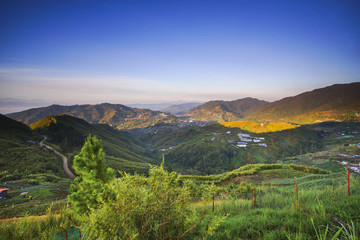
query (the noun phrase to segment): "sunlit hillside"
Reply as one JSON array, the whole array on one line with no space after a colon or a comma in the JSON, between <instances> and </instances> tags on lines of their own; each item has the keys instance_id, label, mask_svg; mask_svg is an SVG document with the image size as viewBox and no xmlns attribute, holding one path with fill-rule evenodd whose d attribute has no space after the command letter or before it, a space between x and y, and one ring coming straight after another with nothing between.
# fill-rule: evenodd
<instances>
[{"instance_id":1,"label":"sunlit hillside","mask_svg":"<svg viewBox=\"0 0 360 240\"><path fill-rule=\"evenodd\" d=\"M292 129L300 126L298 125L281 122L263 122L243 121L236 121L234 122L224 122L220 124L224 126L231 128L240 128L240 129L255 133L259 133L274 132L291 129Z\"/></svg>"}]
</instances>

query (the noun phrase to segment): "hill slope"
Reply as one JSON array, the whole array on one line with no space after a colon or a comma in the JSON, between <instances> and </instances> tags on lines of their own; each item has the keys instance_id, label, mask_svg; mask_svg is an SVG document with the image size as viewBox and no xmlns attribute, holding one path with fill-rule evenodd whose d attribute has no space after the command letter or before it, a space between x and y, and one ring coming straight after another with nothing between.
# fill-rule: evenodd
<instances>
[{"instance_id":1,"label":"hill slope","mask_svg":"<svg viewBox=\"0 0 360 240\"><path fill-rule=\"evenodd\" d=\"M145 127L160 122L175 122L175 117L169 114L156 111L152 111L147 109L137 109L118 104L102 103L104 104L92 105L75 105L69 106L53 105L46 107L30 109L22 112L7 114L8 117L22 122L29 125L34 123L45 117L53 115L64 114L70 115L79 118L83 119L90 123L104 123L119 129L135 128L140 127Z\"/></svg>"},{"instance_id":2,"label":"hill slope","mask_svg":"<svg viewBox=\"0 0 360 240\"><path fill-rule=\"evenodd\" d=\"M102 140L105 152L107 156L107 161L109 165L117 170L135 172L147 172L148 166L148 162L152 162L150 155L146 151L141 142L129 134L117 130L105 124L90 124L84 120L67 115L57 115L46 117L31 125L32 129L41 134L47 135L50 143L60 146L60 150L64 153L68 153L72 156L78 153L84 142L86 137L90 134L95 135Z\"/></svg>"},{"instance_id":3,"label":"hill slope","mask_svg":"<svg viewBox=\"0 0 360 240\"><path fill-rule=\"evenodd\" d=\"M268 102L260 100L253 98L245 98L232 101L212 101L208 102L188 111L188 115L197 120L204 121L208 121L210 120L219 122L236 121L247 116L256 111L259 107L264 105L268 103Z\"/></svg>"},{"instance_id":4,"label":"hill slope","mask_svg":"<svg viewBox=\"0 0 360 240\"><path fill-rule=\"evenodd\" d=\"M29 127L26 125L0 114L0 138L5 138L17 140L29 140L29 139L34 137L34 135Z\"/></svg>"},{"instance_id":5,"label":"hill slope","mask_svg":"<svg viewBox=\"0 0 360 240\"><path fill-rule=\"evenodd\" d=\"M61 162L54 154L44 151L38 144L39 138L34 134L28 126L0 114L0 182L10 180L16 180L25 177L30 174L40 174L38 173L55 174L61 177L66 177L63 173Z\"/></svg>"},{"instance_id":6,"label":"hill slope","mask_svg":"<svg viewBox=\"0 0 360 240\"><path fill-rule=\"evenodd\" d=\"M253 114L252 114L245 119L261 121L283 121L304 124L308 124L325 121L359 120L360 106L360 82L348 84L338 84L304 93L298 95L293 97L288 97L278 101L262 106Z\"/></svg>"},{"instance_id":7,"label":"hill slope","mask_svg":"<svg viewBox=\"0 0 360 240\"><path fill-rule=\"evenodd\" d=\"M218 174L251 163L273 163L280 159L290 156L311 152L315 152L322 148L321 140L316 132L305 126L277 132L256 134L237 128L230 129L219 124L212 124L204 127L195 126L171 130L163 126L154 126L141 136L139 135L140 139L149 144L150 148L160 150L165 156L165 165L176 171L186 174ZM249 137L241 137L252 139L251 142L246 143L246 148L236 146L238 142L246 140L241 140L238 134L249 134Z\"/></svg>"}]
</instances>

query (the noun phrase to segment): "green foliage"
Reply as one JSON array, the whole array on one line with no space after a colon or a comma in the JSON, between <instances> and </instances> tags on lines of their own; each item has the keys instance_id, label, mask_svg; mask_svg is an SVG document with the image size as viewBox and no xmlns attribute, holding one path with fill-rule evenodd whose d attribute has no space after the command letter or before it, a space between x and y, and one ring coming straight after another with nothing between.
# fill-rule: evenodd
<instances>
[{"instance_id":1,"label":"green foliage","mask_svg":"<svg viewBox=\"0 0 360 240\"><path fill-rule=\"evenodd\" d=\"M166 149L165 153L168 160L166 164L171 164L173 170L177 171L183 174L202 175L217 174L222 173L247 164L262 163L274 163L278 160L291 156L306 153L319 151L323 146L322 141L315 131L308 127L299 127L292 129L276 132L256 134L250 133L252 137L264 137L263 143L267 143L267 147L260 146L253 142L249 143L247 149L237 148L233 144L228 142L228 140L239 141L238 133L244 133L244 130L234 128L230 129L218 124L212 124L204 127L189 127L177 129L163 126L154 127L144 130L143 135L138 134L141 140L148 143L149 148L161 150ZM231 134L226 133L230 130Z\"/></svg>"},{"instance_id":2,"label":"green foliage","mask_svg":"<svg viewBox=\"0 0 360 240\"><path fill-rule=\"evenodd\" d=\"M89 238L92 239L177 239L188 236L196 226L205 216L197 216L194 212L189 209L189 193L188 186L179 186L179 176L174 172L170 173L166 171L165 171L162 166L151 168L147 178L137 175L132 176L124 173L122 177L112 182L109 188L110 192L110 196L101 207L90 214L84 225Z\"/></svg>"},{"instance_id":3,"label":"green foliage","mask_svg":"<svg viewBox=\"0 0 360 240\"><path fill-rule=\"evenodd\" d=\"M79 152L86 138L89 134L97 136L102 142L104 150L107 154L106 160L109 166L115 169L122 171L148 173L148 162L152 162L152 157L144 147L142 143L130 134L117 130L105 124L91 124L81 119L66 115L57 115L55 116L49 116L31 125L36 133L40 133L47 136L49 141L55 149L64 154L67 154L70 166L72 165L71 159Z\"/></svg>"},{"instance_id":4,"label":"green foliage","mask_svg":"<svg viewBox=\"0 0 360 240\"><path fill-rule=\"evenodd\" d=\"M51 203L46 210L46 215L41 217L33 216L27 216L22 220L17 221L0 223L0 239L3 240L15 239L20 240L26 240L30 239L35 240L49 239L53 239L57 235L63 232L59 227L60 226L67 228L68 226L77 225L77 223L73 219L72 213L64 207L59 208ZM79 237L78 233L77 231L77 237Z\"/></svg>"},{"instance_id":5,"label":"green foliage","mask_svg":"<svg viewBox=\"0 0 360 240\"><path fill-rule=\"evenodd\" d=\"M105 161L105 154L102 149L101 141L94 137L89 136L79 154L74 159L73 167L77 176L75 180L76 184L71 186L69 196L68 195L69 200L73 205L75 211L80 214L87 213L91 209L96 208L102 200L102 195L106 189L106 183L110 182L114 178L115 174L114 170L110 168L106 168Z\"/></svg>"},{"instance_id":6,"label":"green foliage","mask_svg":"<svg viewBox=\"0 0 360 240\"><path fill-rule=\"evenodd\" d=\"M238 177L242 176L253 175L260 172L278 173L278 170L281 175L289 177L296 177L303 176L303 174L307 174L311 173L316 174L329 174L329 171L313 167L306 166L302 165L286 164L249 164L239 168L232 171L221 174L215 175L202 176L192 175L182 175L181 178L183 180L192 180L200 182L206 182L204 183L210 182L219 183L228 182Z\"/></svg>"}]
</instances>

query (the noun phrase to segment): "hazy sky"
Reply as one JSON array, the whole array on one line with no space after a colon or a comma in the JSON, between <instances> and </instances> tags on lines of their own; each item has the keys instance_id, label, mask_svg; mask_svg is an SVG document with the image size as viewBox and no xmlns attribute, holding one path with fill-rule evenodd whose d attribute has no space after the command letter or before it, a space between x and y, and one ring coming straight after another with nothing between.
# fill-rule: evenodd
<instances>
[{"instance_id":1,"label":"hazy sky","mask_svg":"<svg viewBox=\"0 0 360 240\"><path fill-rule=\"evenodd\" d=\"M229 100L251 97L272 101L336 83L360 82L360 1L334 0L267 0L205 1L189 0L119 0L115 1L67 0L0 0L0 113L15 111L24 108L53 104L112 103L155 103L171 101L205 101L218 99Z\"/></svg>"}]
</instances>

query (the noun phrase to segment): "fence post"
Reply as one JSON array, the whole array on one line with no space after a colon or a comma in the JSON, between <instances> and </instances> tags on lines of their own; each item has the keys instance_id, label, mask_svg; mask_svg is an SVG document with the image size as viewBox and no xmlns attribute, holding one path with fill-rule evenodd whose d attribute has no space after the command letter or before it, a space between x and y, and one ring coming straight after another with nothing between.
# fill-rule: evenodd
<instances>
[{"instance_id":1,"label":"fence post","mask_svg":"<svg viewBox=\"0 0 360 240\"><path fill-rule=\"evenodd\" d=\"M346 167L346 169L348 173L348 196L350 196L350 173L348 167Z\"/></svg>"},{"instance_id":2,"label":"fence post","mask_svg":"<svg viewBox=\"0 0 360 240\"><path fill-rule=\"evenodd\" d=\"M298 189L296 181L294 179L294 181L296 188L296 198L297 204L299 204L298 195Z\"/></svg>"},{"instance_id":3,"label":"fence post","mask_svg":"<svg viewBox=\"0 0 360 240\"><path fill-rule=\"evenodd\" d=\"M67 230L61 227L60 228L64 231L65 231L66 236L66 240L68 240Z\"/></svg>"},{"instance_id":4,"label":"fence post","mask_svg":"<svg viewBox=\"0 0 360 240\"><path fill-rule=\"evenodd\" d=\"M256 207L256 189L254 186L254 210Z\"/></svg>"},{"instance_id":5,"label":"fence post","mask_svg":"<svg viewBox=\"0 0 360 240\"><path fill-rule=\"evenodd\" d=\"M215 194L213 192L213 207L212 211L214 212L214 204Z\"/></svg>"}]
</instances>

